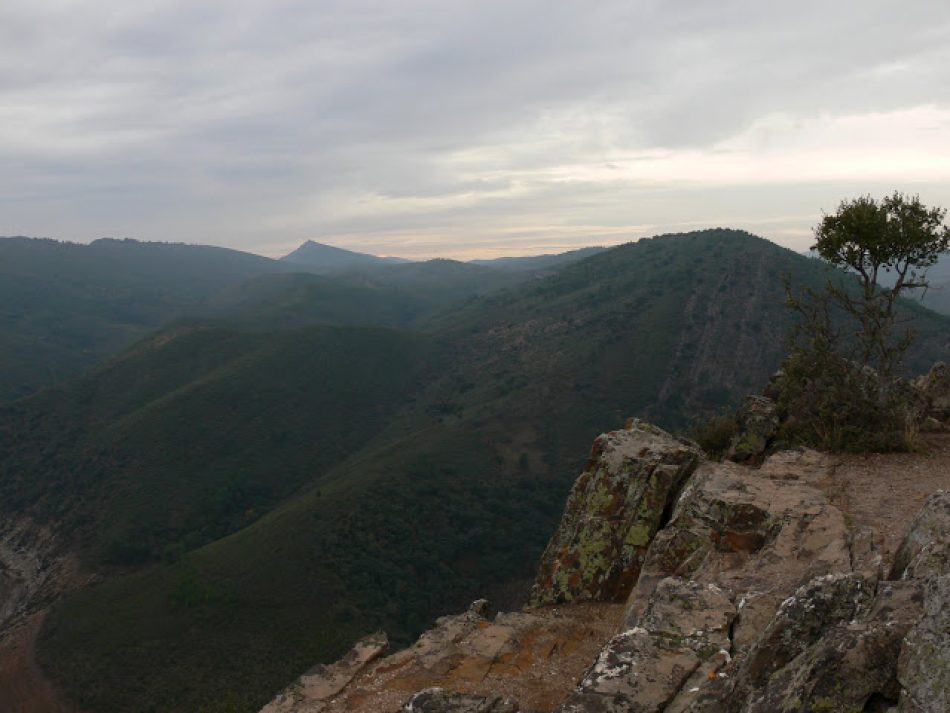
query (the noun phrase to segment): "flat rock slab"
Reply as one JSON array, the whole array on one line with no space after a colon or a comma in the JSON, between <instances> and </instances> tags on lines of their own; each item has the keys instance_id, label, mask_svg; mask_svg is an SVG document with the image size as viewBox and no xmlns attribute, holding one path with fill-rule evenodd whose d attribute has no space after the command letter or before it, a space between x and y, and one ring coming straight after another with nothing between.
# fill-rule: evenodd
<instances>
[{"instance_id":1,"label":"flat rock slab","mask_svg":"<svg viewBox=\"0 0 950 713\"><path fill-rule=\"evenodd\" d=\"M546 607L515 613L500 613L492 621L476 611L442 618L411 647L370 663L334 698L321 710L327 713L394 713L402 708L414 694L436 687L450 693L467 694L493 701L516 701L522 711L549 713L568 695L605 642L616 632L623 613L623 604L580 603L553 607Z\"/></svg>"},{"instance_id":2,"label":"flat rock slab","mask_svg":"<svg viewBox=\"0 0 950 713\"><path fill-rule=\"evenodd\" d=\"M333 699L370 663L380 657L388 647L387 637L381 632L360 639L345 657L332 664L317 666L301 676L261 710L261 713L322 713Z\"/></svg>"}]
</instances>

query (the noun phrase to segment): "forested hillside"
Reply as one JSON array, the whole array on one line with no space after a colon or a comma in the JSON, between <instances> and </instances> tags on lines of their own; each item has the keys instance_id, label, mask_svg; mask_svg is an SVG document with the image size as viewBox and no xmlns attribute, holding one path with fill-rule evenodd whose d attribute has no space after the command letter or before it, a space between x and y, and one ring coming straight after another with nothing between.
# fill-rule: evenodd
<instances>
[{"instance_id":1,"label":"forested hillside","mask_svg":"<svg viewBox=\"0 0 950 713\"><path fill-rule=\"evenodd\" d=\"M290 270L290 266L248 253L204 246L104 239L85 245L58 241L3 237L0 241L0 402L27 395L75 374L126 347L173 318L189 312L218 291L264 273Z\"/></svg>"},{"instance_id":2,"label":"forested hillside","mask_svg":"<svg viewBox=\"0 0 950 713\"><path fill-rule=\"evenodd\" d=\"M760 389L780 361L791 317L783 302L782 273L798 284L817 284L829 275L820 264L744 232L716 230L638 241L569 264L552 275L465 299L406 320L375 302L331 303L307 276L265 278L223 300L213 323L190 320L158 333L82 378L0 409L0 501L6 511L26 512L56 528L103 580L70 596L50 611L38 651L44 670L87 711L140 711L145 700L157 711L253 710L305 669L338 656L358 635L383 627L396 642L408 642L436 616L480 595L499 595L512 606L553 528L591 439L607 426L636 414L681 429L696 415L730 406L743 394ZM944 356L950 322L911 305L921 334L910 361L917 370ZM352 326L364 310L379 310L395 328L300 325L337 319Z\"/></svg>"},{"instance_id":3,"label":"forested hillside","mask_svg":"<svg viewBox=\"0 0 950 713\"><path fill-rule=\"evenodd\" d=\"M408 263L321 246L317 254L305 251L307 259L274 260L229 249L174 243L147 243L131 240L102 239L86 245L44 239L0 238L0 403L12 401L76 375L175 320L185 317L219 318L245 327L266 328L319 324L404 327L463 298L510 287L582 257L570 252L535 264L532 260L516 270L442 260Z\"/></svg>"}]
</instances>

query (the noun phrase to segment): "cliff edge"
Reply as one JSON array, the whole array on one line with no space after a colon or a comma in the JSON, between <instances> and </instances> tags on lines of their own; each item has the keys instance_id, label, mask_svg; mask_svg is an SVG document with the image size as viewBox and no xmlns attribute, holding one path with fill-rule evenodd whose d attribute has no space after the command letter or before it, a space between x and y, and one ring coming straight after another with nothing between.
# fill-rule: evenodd
<instances>
[{"instance_id":1,"label":"cliff edge","mask_svg":"<svg viewBox=\"0 0 950 713\"><path fill-rule=\"evenodd\" d=\"M443 618L412 647L386 656L384 635L366 638L340 663L312 670L275 698L261 713L396 711L475 713L623 713L800 713L886 711L898 713L947 713L950 701L950 491L923 492L936 482L950 489L948 459L927 460L950 452L946 434L932 436L932 453L892 456L905 470L881 468L889 456L836 458L810 451L775 452L757 467L709 461L697 446L633 418L623 429L599 436L568 500L562 520L541 560L529 607L489 617L483 600L461 615ZM849 505L882 482L860 481L863 473L910 494L892 509L905 519L906 535L896 543L896 520L887 521L884 535L873 530L868 511L851 512ZM908 524L910 507L918 512Z\"/></svg>"}]
</instances>

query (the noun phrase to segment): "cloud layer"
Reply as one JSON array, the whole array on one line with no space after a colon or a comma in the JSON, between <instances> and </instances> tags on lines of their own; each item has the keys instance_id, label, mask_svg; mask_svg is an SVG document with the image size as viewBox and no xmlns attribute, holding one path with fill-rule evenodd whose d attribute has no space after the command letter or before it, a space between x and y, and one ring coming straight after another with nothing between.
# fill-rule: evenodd
<instances>
[{"instance_id":1,"label":"cloud layer","mask_svg":"<svg viewBox=\"0 0 950 713\"><path fill-rule=\"evenodd\" d=\"M0 234L29 234L83 240L105 235L215 243L278 256L308 238L385 254L474 256L527 253L628 240L647 234L719 225L745 228L795 248L804 248L820 212L859 192L918 191L925 201L950 206L950 6L932 0L770 3L746 1L605 1L297 0L6 0L0 7Z\"/></svg>"}]
</instances>

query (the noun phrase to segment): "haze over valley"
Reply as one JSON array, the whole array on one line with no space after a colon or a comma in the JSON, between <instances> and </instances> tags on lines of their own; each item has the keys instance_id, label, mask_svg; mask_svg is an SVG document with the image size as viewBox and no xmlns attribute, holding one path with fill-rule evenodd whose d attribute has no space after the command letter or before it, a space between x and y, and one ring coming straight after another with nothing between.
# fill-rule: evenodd
<instances>
[{"instance_id":1,"label":"haze over valley","mask_svg":"<svg viewBox=\"0 0 950 713\"><path fill-rule=\"evenodd\" d=\"M948 488L950 379L935 363L950 360L950 267L942 212L904 290L900 258L877 260L869 287L860 268L816 251L823 221L861 197L915 197L938 212L950 202L950 10L935 2L752 3L408 2L31 2L13 0L0 6L0 235L0 359L0 713L286 713L397 710L430 684L478 698L404 710L504 713L517 692L524 712L703 712L760 713L775 686L813 680L795 670L813 649L762 664L766 640L817 647L838 624L899 610L906 619L868 628L895 636L855 710L916 712L913 656L898 652L912 624L927 637L943 549L927 561L913 543L950 541L938 513L913 521L932 534L901 539L935 487ZM889 408L891 396L907 409L898 456L817 453L820 437L867 435L846 419ZM783 635L780 605L823 576L858 582L855 595L804 634ZM880 343L914 330L894 374L840 357L887 320ZM674 658L678 674L642 676L671 690L617 693L599 677L614 658L641 670ZM811 414L794 411L794 379L819 392L811 400L834 427L795 441ZM827 407L820 387L836 365L859 408ZM855 233L920 236L910 212L898 232L875 212ZM692 642L661 627L693 616L712 641ZM892 294L894 312L848 312L847 307ZM618 655L611 645L655 635ZM711 609L730 618L715 630ZM893 497L893 514L873 510Z\"/></svg>"}]
</instances>

